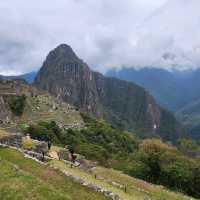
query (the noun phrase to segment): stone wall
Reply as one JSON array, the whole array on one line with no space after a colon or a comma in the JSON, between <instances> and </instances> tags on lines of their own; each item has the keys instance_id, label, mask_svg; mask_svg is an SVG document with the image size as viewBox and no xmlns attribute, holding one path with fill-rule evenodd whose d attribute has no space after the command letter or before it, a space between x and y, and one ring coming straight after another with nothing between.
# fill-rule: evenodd
<instances>
[{"instance_id":1,"label":"stone wall","mask_svg":"<svg viewBox=\"0 0 200 200\"><path fill-rule=\"evenodd\" d=\"M59 159L66 160L70 160L71 156L70 158L70 153L68 149L63 149L59 151L58 154Z\"/></svg>"},{"instance_id":2,"label":"stone wall","mask_svg":"<svg viewBox=\"0 0 200 200\"><path fill-rule=\"evenodd\" d=\"M5 145L17 147L19 148L22 147L22 135L17 133L15 134L9 134L0 138L0 143Z\"/></svg>"}]
</instances>

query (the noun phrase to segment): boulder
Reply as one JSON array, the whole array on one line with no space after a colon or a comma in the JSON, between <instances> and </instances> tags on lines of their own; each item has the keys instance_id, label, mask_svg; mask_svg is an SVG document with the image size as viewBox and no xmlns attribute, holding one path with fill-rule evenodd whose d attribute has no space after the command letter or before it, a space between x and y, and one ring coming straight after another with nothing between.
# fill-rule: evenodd
<instances>
[{"instance_id":1,"label":"boulder","mask_svg":"<svg viewBox=\"0 0 200 200\"><path fill-rule=\"evenodd\" d=\"M68 150L69 149L63 149L59 151L58 154L59 159L66 160L70 160L70 154Z\"/></svg>"},{"instance_id":2,"label":"boulder","mask_svg":"<svg viewBox=\"0 0 200 200\"><path fill-rule=\"evenodd\" d=\"M38 153L45 154L48 152L48 146L46 142L41 142L37 144L34 146L34 151Z\"/></svg>"}]
</instances>

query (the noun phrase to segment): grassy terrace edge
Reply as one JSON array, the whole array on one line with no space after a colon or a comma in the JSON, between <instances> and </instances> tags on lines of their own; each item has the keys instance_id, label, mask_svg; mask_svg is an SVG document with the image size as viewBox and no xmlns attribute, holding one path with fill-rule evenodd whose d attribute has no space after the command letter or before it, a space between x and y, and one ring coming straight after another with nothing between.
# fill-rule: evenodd
<instances>
[{"instance_id":1,"label":"grassy terrace edge","mask_svg":"<svg viewBox=\"0 0 200 200\"><path fill-rule=\"evenodd\" d=\"M72 181L72 180L68 178L58 171L53 169L47 165L42 165L30 159L26 158L19 152L13 149L5 148L0 147L0 199L3 200L60 200L78 200L82 199L89 200L107 200L107 198L101 194Z\"/></svg>"}]
</instances>

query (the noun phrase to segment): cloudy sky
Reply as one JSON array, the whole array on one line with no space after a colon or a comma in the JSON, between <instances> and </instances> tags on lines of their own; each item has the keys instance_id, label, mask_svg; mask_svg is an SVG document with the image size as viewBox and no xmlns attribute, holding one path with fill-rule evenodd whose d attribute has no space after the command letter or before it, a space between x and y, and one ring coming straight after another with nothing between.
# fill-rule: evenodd
<instances>
[{"instance_id":1,"label":"cloudy sky","mask_svg":"<svg viewBox=\"0 0 200 200\"><path fill-rule=\"evenodd\" d=\"M123 66L136 67L152 66L156 67L186 69L200 67L200 0L58 0L54 1L44 0L7 0L5 1L0 1L0 74L18 74L35 70L40 68L48 52L61 43L66 43L70 45L80 57L86 61L93 69L103 72L110 68L115 67L119 68Z\"/></svg>"}]
</instances>

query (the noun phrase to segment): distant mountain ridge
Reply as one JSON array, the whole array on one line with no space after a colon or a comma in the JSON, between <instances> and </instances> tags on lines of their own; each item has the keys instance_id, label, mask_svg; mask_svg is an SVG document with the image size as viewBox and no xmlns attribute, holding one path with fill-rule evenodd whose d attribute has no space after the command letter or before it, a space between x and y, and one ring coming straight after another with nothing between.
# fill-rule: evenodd
<instances>
[{"instance_id":1,"label":"distant mountain ridge","mask_svg":"<svg viewBox=\"0 0 200 200\"><path fill-rule=\"evenodd\" d=\"M21 75L15 76L6 76L0 75L0 79L7 80L22 79L26 81L31 84L31 82L32 84L37 74L37 72L36 71L32 71L34 72L26 73Z\"/></svg>"},{"instance_id":2,"label":"distant mountain ridge","mask_svg":"<svg viewBox=\"0 0 200 200\"><path fill-rule=\"evenodd\" d=\"M200 69L195 70L181 71L173 70L175 71L170 71L163 69L155 68L151 67L141 68L143 69L127 68L125 67L119 70L114 69L110 70L105 74L108 76L115 77L120 79L129 81L134 82L147 89L156 99L159 104L172 111L177 111L187 105L199 99L200 99L200 93L197 92L200 90ZM187 95L185 94L187 90Z\"/></svg>"},{"instance_id":3,"label":"distant mountain ridge","mask_svg":"<svg viewBox=\"0 0 200 200\"><path fill-rule=\"evenodd\" d=\"M108 78L99 73L91 71L88 65L79 58L73 51L71 47L65 44L60 45L49 53L34 82L34 85L39 88L46 90L58 98L76 106L81 112L85 112L96 117L105 119L114 125L124 129L131 130L144 135L158 134L165 139L170 140L176 140L181 134L181 127L172 114L158 106L151 95L138 85L114 78Z\"/></svg>"}]
</instances>

